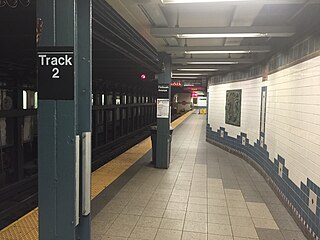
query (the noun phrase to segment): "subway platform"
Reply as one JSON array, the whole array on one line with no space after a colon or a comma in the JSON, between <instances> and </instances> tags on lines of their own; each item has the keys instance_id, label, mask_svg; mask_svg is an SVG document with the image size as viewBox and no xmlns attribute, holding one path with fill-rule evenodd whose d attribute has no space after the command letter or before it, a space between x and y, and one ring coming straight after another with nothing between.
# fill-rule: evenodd
<instances>
[{"instance_id":1,"label":"subway platform","mask_svg":"<svg viewBox=\"0 0 320 240\"><path fill-rule=\"evenodd\" d=\"M119 178L103 191L93 200L92 239L97 240L151 239L162 240L207 240L301 240L306 239L291 216L261 175L245 161L205 141L206 117L202 115L193 114L174 130L171 154L171 162L169 170L156 169L150 164L151 158L150 152L140 159Z\"/></svg>"}]
</instances>

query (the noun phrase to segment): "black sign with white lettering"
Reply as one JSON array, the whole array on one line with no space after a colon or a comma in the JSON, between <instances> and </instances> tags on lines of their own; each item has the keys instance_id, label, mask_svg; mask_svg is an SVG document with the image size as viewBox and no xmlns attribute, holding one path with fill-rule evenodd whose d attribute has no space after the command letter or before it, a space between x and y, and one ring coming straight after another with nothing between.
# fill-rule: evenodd
<instances>
[{"instance_id":1,"label":"black sign with white lettering","mask_svg":"<svg viewBox=\"0 0 320 240\"><path fill-rule=\"evenodd\" d=\"M38 71L38 85L39 99L46 100L74 100L74 56L73 47L42 47L38 49L37 59Z\"/></svg>"},{"instance_id":2,"label":"black sign with white lettering","mask_svg":"<svg viewBox=\"0 0 320 240\"><path fill-rule=\"evenodd\" d=\"M169 85L167 84L159 84L158 87L158 98L161 99L169 99Z\"/></svg>"}]
</instances>

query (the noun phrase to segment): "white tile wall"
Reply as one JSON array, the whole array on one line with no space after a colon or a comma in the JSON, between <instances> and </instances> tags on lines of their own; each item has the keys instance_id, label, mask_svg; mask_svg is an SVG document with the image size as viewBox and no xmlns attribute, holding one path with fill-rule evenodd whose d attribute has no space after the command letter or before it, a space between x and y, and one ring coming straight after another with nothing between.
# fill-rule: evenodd
<instances>
[{"instance_id":1,"label":"white tile wall","mask_svg":"<svg viewBox=\"0 0 320 240\"><path fill-rule=\"evenodd\" d=\"M241 132L247 133L250 144L253 144L259 136L260 126L260 112L261 84L261 78L257 78L249 81L209 86L208 93L209 91L209 101L208 120L211 127L215 130L219 129L221 127L225 127L229 135L236 138ZM226 93L227 90L231 90L234 89L242 89L242 95L241 118L241 123L240 127L225 124L225 115Z\"/></svg>"},{"instance_id":2,"label":"white tile wall","mask_svg":"<svg viewBox=\"0 0 320 240\"><path fill-rule=\"evenodd\" d=\"M270 157L275 158L278 154L286 159L286 166L289 170L290 178L300 187L300 181L306 182L308 177L319 186L320 184L320 178L319 174L320 170L320 56L312 59L273 74L269 75L268 87L266 137L266 142L270 153Z\"/></svg>"},{"instance_id":3,"label":"white tile wall","mask_svg":"<svg viewBox=\"0 0 320 240\"><path fill-rule=\"evenodd\" d=\"M286 160L286 166L289 170L289 176L299 187L302 180L305 184L308 177L320 187L320 74L320 56L275 73L270 75L268 81L262 83L261 78L240 82L209 86L208 90L210 98L209 100L208 119L210 126L215 130L221 127L225 127L230 136L235 137L242 132L247 133L251 145L259 138L259 133L261 90L261 86L267 86L267 106L265 139L271 159L277 158L278 153ZM225 124L225 106L226 90L231 90L234 89L242 89L242 112L241 127L237 127Z\"/></svg>"}]
</instances>

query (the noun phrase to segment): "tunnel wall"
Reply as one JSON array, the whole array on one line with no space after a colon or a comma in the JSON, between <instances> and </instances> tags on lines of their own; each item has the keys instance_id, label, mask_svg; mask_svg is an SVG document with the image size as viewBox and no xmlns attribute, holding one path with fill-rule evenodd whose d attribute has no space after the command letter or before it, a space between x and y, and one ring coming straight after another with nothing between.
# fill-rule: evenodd
<instances>
[{"instance_id":1,"label":"tunnel wall","mask_svg":"<svg viewBox=\"0 0 320 240\"><path fill-rule=\"evenodd\" d=\"M320 235L320 59L319 52L308 57L289 65L281 67L266 75L263 66L257 76L237 81L223 81L216 79L209 81L208 90L208 107L207 140L251 161L262 169L262 171L270 180L275 189L303 226L312 234L315 239L319 239ZM241 90L241 109L240 126L231 125L226 123L226 109L232 107L228 114L236 116L239 108L235 102L234 98L229 99L227 107L227 92L231 90Z\"/></svg>"}]
</instances>

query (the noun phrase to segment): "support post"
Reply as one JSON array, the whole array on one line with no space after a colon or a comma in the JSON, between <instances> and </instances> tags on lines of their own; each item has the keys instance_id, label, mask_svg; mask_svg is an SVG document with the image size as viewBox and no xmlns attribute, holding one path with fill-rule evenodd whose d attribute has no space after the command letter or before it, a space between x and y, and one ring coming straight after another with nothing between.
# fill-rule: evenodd
<instances>
[{"instance_id":1,"label":"support post","mask_svg":"<svg viewBox=\"0 0 320 240\"><path fill-rule=\"evenodd\" d=\"M43 23L43 30L39 40L37 60L38 60L38 89L39 93L38 126L38 161L39 169L38 173L39 191L39 240L90 240L90 192L91 148L91 36L91 1L59 0L45 0L37 2L37 16ZM82 141L82 148L79 147Z\"/></svg>"},{"instance_id":2,"label":"support post","mask_svg":"<svg viewBox=\"0 0 320 240\"><path fill-rule=\"evenodd\" d=\"M78 55L77 56L77 83L77 134L80 138L82 143L89 140L89 147L91 151L92 114L92 104L91 100L92 88L92 0L77 0L77 23L76 34L77 38L76 45ZM77 238L82 240L91 239L91 220L90 207L91 195L91 159L92 153L82 145L81 151L82 153L86 152L89 159L85 159L85 154L80 154L80 180L80 194L79 205L80 209L79 216L79 224L77 228ZM87 135L91 139L84 139ZM88 207L89 205L89 209L85 209Z\"/></svg>"},{"instance_id":3,"label":"support post","mask_svg":"<svg viewBox=\"0 0 320 240\"><path fill-rule=\"evenodd\" d=\"M160 56L162 60L163 72L158 75L158 87L157 110L157 143L156 150L157 148L156 155L156 168L160 168L165 169L169 168L170 158L170 138L169 134L170 128L170 110L171 88L171 56L161 52Z\"/></svg>"}]
</instances>

